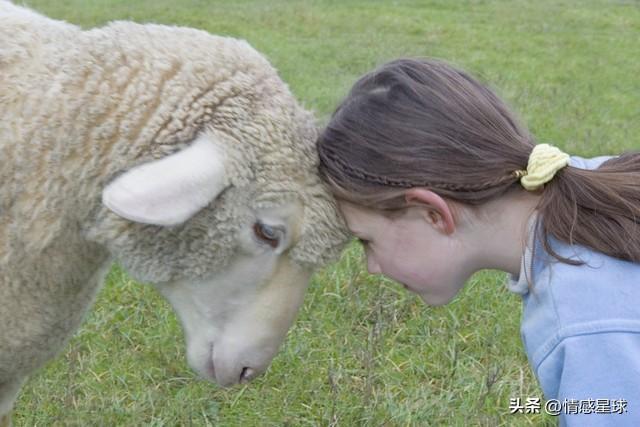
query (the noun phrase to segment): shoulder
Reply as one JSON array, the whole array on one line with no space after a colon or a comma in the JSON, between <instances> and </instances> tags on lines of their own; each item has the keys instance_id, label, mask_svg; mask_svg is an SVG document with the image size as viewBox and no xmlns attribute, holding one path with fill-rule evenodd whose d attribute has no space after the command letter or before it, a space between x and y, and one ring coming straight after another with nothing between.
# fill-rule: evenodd
<instances>
[{"instance_id":1,"label":"shoulder","mask_svg":"<svg viewBox=\"0 0 640 427\"><path fill-rule=\"evenodd\" d=\"M552 248L562 257L582 261L583 265L570 265L553 260L548 254L542 254L538 257L534 277L535 282L532 291L525 296L522 329L523 340L534 370L557 344L566 338L579 335L623 331L640 333L640 264L628 262L599 253L578 245L568 245L552 240Z\"/></svg>"},{"instance_id":2,"label":"shoulder","mask_svg":"<svg viewBox=\"0 0 640 427\"><path fill-rule=\"evenodd\" d=\"M566 327L576 323L608 319L634 319L640 321L640 264L617 259L578 245L571 245L553 241L553 248L559 255L582 263L582 265L574 265L558 262L551 262L548 266L549 273L545 284L549 289L551 297L554 301L561 326Z\"/></svg>"},{"instance_id":3,"label":"shoulder","mask_svg":"<svg viewBox=\"0 0 640 427\"><path fill-rule=\"evenodd\" d=\"M637 402L640 402L640 383L637 378L640 374L640 330L621 330L574 335L561 339L536 368L536 374L547 399L625 398L630 404L630 408L635 410L634 418L639 416Z\"/></svg>"}]
</instances>

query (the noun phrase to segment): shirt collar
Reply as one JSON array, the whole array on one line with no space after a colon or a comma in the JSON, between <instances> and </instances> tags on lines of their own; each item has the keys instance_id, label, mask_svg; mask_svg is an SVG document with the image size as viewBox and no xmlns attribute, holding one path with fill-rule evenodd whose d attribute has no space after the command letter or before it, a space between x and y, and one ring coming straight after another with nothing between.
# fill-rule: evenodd
<instances>
[{"instance_id":1,"label":"shirt collar","mask_svg":"<svg viewBox=\"0 0 640 427\"><path fill-rule=\"evenodd\" d=\"M532 257L535 235L535 229L537 216L536 212L529 218L527 227L528 229L527 240L522 258L521 259L520 271L517 277L511 274L507 274L507 281L506 286L509 291L522 295L528 294L529 288L528 278L531 278Z\"/></svg>"}]
</instances>

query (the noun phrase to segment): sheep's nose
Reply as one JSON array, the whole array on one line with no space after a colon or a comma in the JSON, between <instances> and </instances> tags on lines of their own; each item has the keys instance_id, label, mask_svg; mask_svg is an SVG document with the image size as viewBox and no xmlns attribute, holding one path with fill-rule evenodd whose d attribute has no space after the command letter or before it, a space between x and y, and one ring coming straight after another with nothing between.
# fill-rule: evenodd
<instances>
[{"instance_id":1,"label":"sheep's nose","mask_svg":"<svg viewBox=\"0 0 640 427\"><path fill-rule=\"evenodd\" d=\"M244 367L241 372L239 380L239 382L243 384L247 383L257 376L258 373L253 369L249 367Z\"/></svg>"}]
</instances>

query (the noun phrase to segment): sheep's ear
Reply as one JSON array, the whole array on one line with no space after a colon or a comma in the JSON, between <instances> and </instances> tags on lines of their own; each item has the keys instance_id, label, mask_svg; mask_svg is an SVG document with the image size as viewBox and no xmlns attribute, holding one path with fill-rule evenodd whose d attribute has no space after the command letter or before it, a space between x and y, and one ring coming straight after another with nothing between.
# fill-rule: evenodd
<instances>
[{"instance_id":1,"label":"sheep's ear","mask_svg":"<svg viewBox=\"0 0 640 427\"><path fill-rule=\"evenodd\" d=\"M102 194L102 203L119 216L136 222L166 226L176 225L184 222L217 197L227 185L224 167L224 155L209 137L201 136L185 149L161 159L137 166L123 174L107 185Z\"/></svg>"}]
</instances>

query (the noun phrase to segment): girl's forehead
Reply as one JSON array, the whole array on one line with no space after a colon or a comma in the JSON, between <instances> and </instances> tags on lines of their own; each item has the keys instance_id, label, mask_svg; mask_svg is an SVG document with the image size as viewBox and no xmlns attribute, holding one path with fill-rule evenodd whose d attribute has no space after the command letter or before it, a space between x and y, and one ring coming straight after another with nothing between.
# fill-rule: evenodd
<instances>
[{"instance_id":1,"label":"girl's forehead","mask_svg":"<svg viewBox=\"0 0 640 427\"><path fill-rule=\"evenodd\" d=\"M384 220L385 218L382 214L372 209L346 201L339 201L338 206L346 222L348 227L352 232L356 232L366 230Z\"/></svg>"}]
</instances>

